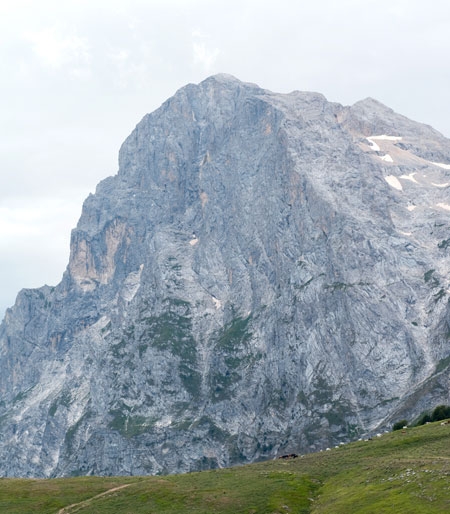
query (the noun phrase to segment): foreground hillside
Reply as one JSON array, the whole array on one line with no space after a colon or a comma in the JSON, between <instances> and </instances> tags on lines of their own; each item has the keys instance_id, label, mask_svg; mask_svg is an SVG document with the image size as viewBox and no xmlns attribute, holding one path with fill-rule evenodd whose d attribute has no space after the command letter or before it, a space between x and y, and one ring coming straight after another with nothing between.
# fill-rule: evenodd
<instances>
[{"instance_id":1,"label":"foreground hillside","mask_svg":"<svg viewBox=\"0 0 450 514\"><path fill-rule=\"evenodd\" d=\"M159 513L244 513L248 514L267 513L408 513L441 513L450 511L450 424L442 425L438 423L386 434L372 440L356 442L327 451L303 456L290 460L281 459L241 467L162 477L83 477L47 480L0 479L0 512L11 514L46 514Z\"/></svg>"}]
</instances>

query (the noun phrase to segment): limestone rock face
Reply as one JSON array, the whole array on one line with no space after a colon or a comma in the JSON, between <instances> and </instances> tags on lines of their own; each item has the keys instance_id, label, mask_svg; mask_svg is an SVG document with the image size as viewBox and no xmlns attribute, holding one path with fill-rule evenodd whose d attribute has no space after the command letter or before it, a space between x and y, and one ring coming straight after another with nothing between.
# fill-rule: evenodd
<instances>
[{"instance_id":1,"label":"limestone rock face","mask_svg":"<svg viewBox=\"0 0 450 514\"><path fill-rule=\"evenodd\" d=\"M0 327L0 472L2 476L61 476L77 474L135 474L184 472L270 458L280 453L315 451L391 424L397 415L413 417L429 406L449 402L450 330L450 141L428 126L415 123L370 98L346 108L315 93L276 94L222 74L183 88L153 113L145 116L120 148L118 174L103 180L85 202L79 223L72 233L70 261L60 285L21 291Z\"/></svg>"}]
</instances>

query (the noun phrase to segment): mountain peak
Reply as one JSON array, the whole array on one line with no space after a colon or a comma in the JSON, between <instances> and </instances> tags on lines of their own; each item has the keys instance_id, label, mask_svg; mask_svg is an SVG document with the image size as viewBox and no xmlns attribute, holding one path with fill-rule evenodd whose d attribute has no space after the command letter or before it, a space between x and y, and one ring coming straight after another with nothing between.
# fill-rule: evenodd
<instances>
[{"instance_id":1,"label":"mountain peak","mask_svg":"<svg viewBox=\"0 0 450 514\"><path fill-rule=\"evenodd\" d=\"M216 84L221 86L234 87L244 87L253 90L261 90L260 86L256 84L242 81L234 76L230 74L224 73L219 73L208 77L202 81L199 85L201 87L207 85Z\"/></svg>"},{"instance_id":2,"label":"mountain peak","mask_svg":"<svg viewBox=\"0 0 450 514\"><path fill-rule=\"evenodd\" d=\"M225 83L233 82L242 83L242 81L237 78L233 75L225 73L217 73L206 78L203 82L215 81Z\"/></svg>"},{"instance_id":3,"label":"mountain peak","mask_svg":"<svg viewBox=\"0 0 450 514\"><path fill-rule=\"evenodd\" d=\"M356 107L375 110L383 110L391 112L393 112L391 108L388 107L384 104L376 99L375 99L371 97L366 98L358 101L353 104L352 108L358 108Z\"/></svg>"},{"instance_id":4,"label":"mountain peak","mask_svg":"<svg viewBox=\"0 0 450 514\"><path fill-rule=\"evenodd\" d=\"M79 223L72 233L69 264L60 285L22 291L0 327L0 476L44 476L78 474L161 474L221 467L287 454L315 451L367 434L399 414L410 419L432 404L447 402L450 341L448 337L450 265L449 217L450 141L368 98L349 108L330 103L319 93L275 94L222 73L195 85L186 85L154 112L145 116L121 147L119 174L105 179L85 201Z\"/></svg>"}]
</instances>

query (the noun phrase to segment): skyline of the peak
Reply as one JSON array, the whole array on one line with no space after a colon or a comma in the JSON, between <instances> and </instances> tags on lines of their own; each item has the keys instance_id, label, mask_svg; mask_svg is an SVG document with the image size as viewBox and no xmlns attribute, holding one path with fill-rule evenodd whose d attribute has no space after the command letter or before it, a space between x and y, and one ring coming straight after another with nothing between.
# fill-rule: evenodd
<instances>
[{"instance_id":1,"label":"skyline of the peak","mask_svg":"<svg viewBox=\"0 0 450 514\"><path fill-rule=\"evenodd\" d=\"M180 88L189 83L199 84L207 77L215 76L219 80L239 80L274 92L287 93L296 90L318 92L332 102L348 105L370 97L409 118L429 125L450 137L450 117L446 105L450 79L445 66L450 46L450 5L440 0L426 7L417 0L406 2L402 0L358 3L349 0L336 4L328 0L320 0L312 4L282 2L261 4L251 0L209 3L205 0L140 2L70 1L62 3L51 0L36 2L7 0L0 5L1 47L2 143L0 147L0 162L2 173L0 204L0 319L21 288L57 284L68 262L70 230L76 225L83 201L100 180L117 172L117 158L120 145L144 115L153 111Z\"/></svg>"}]
</instances>

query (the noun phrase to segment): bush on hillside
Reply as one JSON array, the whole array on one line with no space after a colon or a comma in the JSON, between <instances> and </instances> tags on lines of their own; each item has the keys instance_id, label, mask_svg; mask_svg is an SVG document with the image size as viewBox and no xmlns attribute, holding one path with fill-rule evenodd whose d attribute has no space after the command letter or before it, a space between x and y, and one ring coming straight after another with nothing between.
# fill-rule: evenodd
<instances>
[{"instance_id":1,"label":"bush on hillside","mask_svg":"<svg viewBox=\"0 0 450 514\"><path fill-rule=\"evenodd\" d=\"M450 418L450 406L446 405L438 405L431 413L427 411L423 412L418 419L414 424L414 426L418 426L423 425L429 422L439 421Z\"/></svg>"},{"instance_id":2,"label":"bush on hillside","mask_svg":"<svg viewBox=\"0 0 450 514\"><path fill-rule=\"evenodd\" d=\"M418 420L415 425L418 426L424 425L427 423L432 421L432 419L429 413L427 412L425 412L421 414Z\"/></svg>"},{"instance_id":3,"label":"bush on hillside","mask_svg":"<svg viewBox=\"0 0 450 514\"><path fill-rule=\"evenodd\" d=\"M432 416L431 414L432 421L438 421L450 418L450 406L446 405L438 405L433 411Z\"/></svg>"},{"instance_id":4,"label":"bush on hillside","mask_svg":"<svg viewBox=\"0 0 450 514\"><path fill-rule=\"evenodd\" d=\"M395 423L394 423L393 427L393 431L399 430L403 428L403 427L408 425L408 421L404 419L399 421Z\"/></svg>"}]
</instances>

